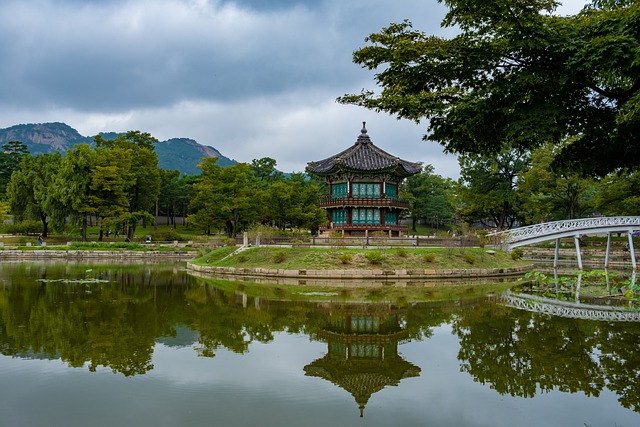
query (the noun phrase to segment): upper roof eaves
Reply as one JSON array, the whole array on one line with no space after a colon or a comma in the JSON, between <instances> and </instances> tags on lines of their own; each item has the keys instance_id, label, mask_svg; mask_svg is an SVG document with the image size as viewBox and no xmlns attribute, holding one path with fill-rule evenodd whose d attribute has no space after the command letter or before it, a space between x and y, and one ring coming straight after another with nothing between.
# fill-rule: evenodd
<instances>
[{"instance_id":1,"label":"upper roof eaves","mask_svg":"<svg viewBox=\"0 0 640 427\"><path fill-rule=\"evenodd\" d=\"M323 160L308 163L307 171L322 175L331 174L340 170L363 171L382 171L387 170L408 176L418 173L421 169L421 165L417 163L407 161L391 155L373 144L368 136L366 128L366 123L363 123L363 127L359 136L355 144L339 153Z\"/></svg>"}]
</instances>

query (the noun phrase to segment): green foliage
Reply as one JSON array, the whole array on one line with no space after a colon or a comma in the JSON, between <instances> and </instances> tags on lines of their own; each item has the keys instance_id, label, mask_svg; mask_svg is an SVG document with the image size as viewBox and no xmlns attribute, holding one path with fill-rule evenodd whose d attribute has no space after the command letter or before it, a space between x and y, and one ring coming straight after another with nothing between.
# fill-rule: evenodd
<instances>
[{"instance_id":1,"label":"green foliage","mask_svg":"<svg viewBox=\"0 0 640 427\"><path fill-rule=\"evenodd\" d=\"M367 251L365 254L365 258L367 259L370 264L375 264L373 265L381 264L385 259L384 255L377 251Z\"/></svg>"},{"instance_id":2,"label":"green foliage","mask_svg":"<svg viewBox=\"0 0 640 427\"><path fill-rule=\"evenodd\" d=\"M40 221L34 220L24 220L19 222L7 225L6 228L7 233L14 234L24 234L22 235L31 234L36 234L40 233L42 229L42 225Z\"/></svg>"},{"instance_id":3,"label":"green foliage","mask_svg":"<svg viewBox=\"0 0 640 427\"><path fill-rule=\"evenodd\" d=\"M640 151L636 137L640 116L640 68L637 23L640 18L640 3L630 1L603 1L573 16L561 16L551 13L558 3L547 1L514 2L510 0L451 0L445 2L450 9L442 25L458 29L451 38L428 35L413 29L410 22L392 24L367 38L368 45L356 51L353 57L354 62L376 72L374 79L381 88L381 93L363 90L361 94L342 96L339 101L389 113L416 122L427 121L429 134L425 138L439 142L451 153L480 153L489 156L503 152L506 145L524 153L544 143L562 144L568 137L576 137L571 143L562 147L555 163L566 168L603 176L608 173L640 164Z\"/></svg>"},{"instance_id":4,"label":"green foliage","mask_svg":"<svg viewBox=\"0 0 640 427\"><path fill-rule=\"evenodd\" d=\"M454 202L455 198L454 194L455 182L449 178L444 178L439 175L433 173L434 166L428 165L423 167L421 173L412 176L407 179L402 188L402 193L403 197L409 200L412 219L412 231L417 232L417 220L425 220L434 228L438 229L441 225L449 223L453 220L455 213Z\"/></svg>"},{"instance_id":5,"label":"green foliage","mask_svg":"<svg viewBox=\"0 0 640 427\"><path fill-rule=\"evenodd\" d=\"M274 253L273 258L273 262L278 263L278 264L284 262L284 261L286 258L286 253L283 251L278 251Z\"/></svg>"},{"instance_id":6,"label":"green foliage","mask_svg":"<svg viewBox=\"0 0 640 427\"><path fill-rule=\"evenodd\" d=\"M428 263L433 263L436 259L436 255L433 253L427 253L423 254L423 260Z\"/></svg>"},{"instance_id":7,"label":"green foliage","mask_svg":"<svg viewBox=\"0 0 640 427\"><path fill-rule=\"evenodd\" d=\"M524 254L523 250L519 248L516 248L511 251L511 258L515 261L519 260L523 258Z\"/></svg>"},{"instance_id":8,"label":"green foliage","mask_svg":"<svg viewBox=\"0 0 640 427\"><path fill-rule=\"evenodd\" d=\"M520 203L518 198L517 187L518 175L529 168L529 157L527 153L516 150L507 149L496 155L485 155L467 154L459 157L461 172L460 186L458 188L458 195L462 206L460 213L467 222L473 223L477 222L489 227L494 227L500 229L511 228L520 217Z\"/></svg>"},{"instance_id":9,"label":"green foliage","mask_svg":"<svg viewBox=\"0 0 640 427\"><path fill-rule=\"evenodd\" d=\"M343 253L338 255L338 258L342 264L349 264L352 262L353 258L354 257L350 254Z\"/></svg>"},{"instance_id":10,"label":"green foliage","mask_svg":"<svg viewBox=\"0 0 640 427\"><path fill-rule=\"evenodd\" d=\"M29 152L25 144L19 141L10 141L2 145L2 149L0 153L0 194L4 194L6 192L6 188L10 180L12 173L20 168L21 161L23 156L29 153Z\"/></svg>"},{"instance_id":11,"label":"green foliage","mask_svg":"<svg viewBox=\"0 0 640 427\"><path fill-rule=\"evenodd\" d=\"M161 230L163 231L158 231L150 233L153 242L179 241L183 241L188 240L186 237L180 234L175 230Z\"/></svg>"},{"instance_id":12,"label":"green foliage","mask_svg":"<svg viewBox=\"0 0 640 427\"><path fill-rule=\"evenodd\" d=\"M396 255L400 257L405 258L408 256L408 252L406 248L400 247L396 249Z\"/></svg>"},{"instance_id":13,"label":"green foliage","mask_svg":"<svg viewBox=\"0 0 640 427\"><path fill-rule=\"evenodd\" d=\"M468 264L472 265L475 264L476 260L476 257L470 254L466 253L463 256L464 261Z\"/></svg>"}]
</instances>

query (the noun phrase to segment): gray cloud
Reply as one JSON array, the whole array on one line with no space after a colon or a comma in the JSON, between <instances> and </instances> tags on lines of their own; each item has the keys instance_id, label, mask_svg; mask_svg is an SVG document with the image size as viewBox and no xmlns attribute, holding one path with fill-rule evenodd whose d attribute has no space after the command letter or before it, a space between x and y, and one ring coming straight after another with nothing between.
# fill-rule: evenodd
<instances>
[{"instance_id":1,"label":"gray cloud","mask_svg":"<svg viewBox=\"0 0 640 427\"><path fill-rule=\"evenodd\" d=\"M373 88L372 74L351 63L352 52L364 45L364 38L392 22L410 19L416 27L428 33L443 34L439 24L446 10L435 0L278 0L274 1L242 0L4 0L0 7L0 127L29 122L64 121L87 136L103 131L146 130L161 139L185 136L220 149L223 154L241 161L267 156L275 158L282 170L303 170L307 162L326 157L354 142L362 121L368 121L373 141L403 158L435 164L437 173L457 177L456 158L443 155L439 145L420 142L424 128L358 108L335 104L336 96L360 91L363 87ZM584 1L569 2L582 5Z\"/></svg>"}]
</instances>

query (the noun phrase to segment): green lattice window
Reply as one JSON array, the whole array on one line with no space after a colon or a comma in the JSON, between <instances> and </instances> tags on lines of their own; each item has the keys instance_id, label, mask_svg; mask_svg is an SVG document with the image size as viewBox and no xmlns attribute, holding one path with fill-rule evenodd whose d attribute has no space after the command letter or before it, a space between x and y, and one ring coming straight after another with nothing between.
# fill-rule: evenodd
<instances>
[{"instance_id":1,"label":"green lattice window","mask_svg":"<svg viewBox=\"0 0 640 427\"><path fill-rule=\"evenodd\" d=\"M335 224L346 224L347 222L347 214L346 210L342 209L336 209L332 211L332 222Z\"/></svg>"},{"instance_id":2,"label":"green lattice window","mask_svg":"<svg viewBox=\"0 0 640 427\"><path fill-rule=\"evenodd\" d=\"M397 198L397 186L393 184L386 184L385 189L385 193L386 197L391 198Z\"/></svg>"},{"instance_id":3,"label":"green lattice window","mask_svg":"<svg viewBox=\"0 0 640 427\"><path fill-rule=\"evenodd\" d=\"M352 212L352 224L380 224L380 210L375 208L354 208Z\"/></svg>"},{"instance_id":4,"label":"green lattice window","mask_svg":"<svg viewBox=\"0 0 640 427\"><path fill-rule=\"evenodd\" d=\"M381 193L380 190L380 183L352 183L352 196L358 198L379 198Z\"/></svg>"},{"instance_id":5,"label":"green lattice window","mask_svg":"<svg viewBox=\"0 0 640 427\"><path fill-rule=\"evenodd\" d=\"M343 198L347 197L348 193L347 185L346 183L343 183L339 184L333 184L332 187L332 198L336 199Z\"/></svg>"},{"instance_id":6,"label":"green lattice window","mask_svg":"<svg viewBox=\"0 0 640 427\"><path fill-rule=\"evenodd\" d=\"M385 224L391 224L395 225L397 222L397 212L393 211L389 211L385 213Z\"/></svg>"}]
</instances>

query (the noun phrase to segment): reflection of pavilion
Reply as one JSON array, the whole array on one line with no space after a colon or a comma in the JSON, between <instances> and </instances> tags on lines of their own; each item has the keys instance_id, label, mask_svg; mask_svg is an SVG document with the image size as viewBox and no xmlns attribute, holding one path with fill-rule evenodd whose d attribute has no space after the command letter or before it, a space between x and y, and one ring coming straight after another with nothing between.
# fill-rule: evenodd
<instances>
[{"instance_id":1,"label":"reflection of pavilion","mask_svg":"<svg viewBox=\"0 0 640 427\"><path fill-rule=\"evenodd\" d=\"M328 353L323 357L314 361L304 368L306 375L320 377L332 382L352 394L359 406L361 417L370 396L387 386L397 386L403 378L414 377L420 375L420 368L399 357L397 349L398 343L407 339L407 334L400 325L398 315L387 313L370 314L348 314L334 318L330 326L317 333L317 338L328 343Z\"/></svg>"}]
</instances>

